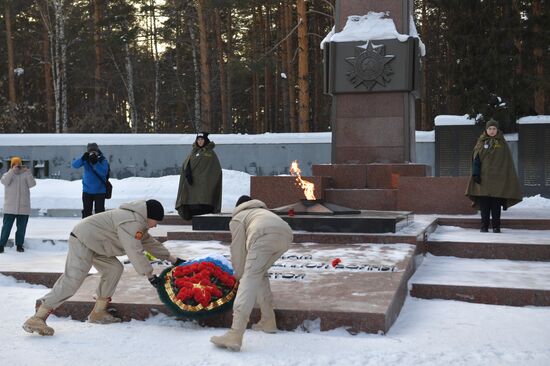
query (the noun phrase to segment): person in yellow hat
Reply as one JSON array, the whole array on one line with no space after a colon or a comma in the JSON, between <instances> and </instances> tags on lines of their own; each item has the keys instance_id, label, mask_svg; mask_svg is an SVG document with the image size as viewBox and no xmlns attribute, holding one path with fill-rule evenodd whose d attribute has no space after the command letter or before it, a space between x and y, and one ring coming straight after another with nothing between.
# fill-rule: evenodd
<instances>
[{"instance_id":1,"label":"person in yellow hat","mask_svg":"<svg viewBox=\"0 0 550 366\"><path fill-rule=\"evenodd\" d=\"M11 163L11 167L0 179L5 188L4 193L4 208L3 223L0 238L0 253L4 253L4 248L7 242L14 222L16 221L16 226L15 243L18 252L25 252L23 247L28 219L31 211L30 202L30 188L35 186L36 182L29 169L22 165L22 158L15 156L10 159Z\"/></svg>"}]
</instances>

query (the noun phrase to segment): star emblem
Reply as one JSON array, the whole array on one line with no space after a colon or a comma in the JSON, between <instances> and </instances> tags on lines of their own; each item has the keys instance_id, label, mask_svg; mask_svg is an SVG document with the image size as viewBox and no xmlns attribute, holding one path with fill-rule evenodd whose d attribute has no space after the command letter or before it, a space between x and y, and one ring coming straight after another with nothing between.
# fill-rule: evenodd
<instances>
[{"instance_id":1,"label":"star emblem","mask_svg":"<svg viewBox=\"0 0 550 366\"><path fill-rule=\"evenodd\" d=\"M393 55L386 55L385 49L385 45L374 45L370 40L364 45L356 47L355 52L356 56L346 58L346 60L353 68L347 74L348 78L355 88L359 87L363 83L369 92L374 86L377 83L385 87L391 80L390 76L393 75L393 71L389 63L396 57Z\"/></svg>"}]
</instances>

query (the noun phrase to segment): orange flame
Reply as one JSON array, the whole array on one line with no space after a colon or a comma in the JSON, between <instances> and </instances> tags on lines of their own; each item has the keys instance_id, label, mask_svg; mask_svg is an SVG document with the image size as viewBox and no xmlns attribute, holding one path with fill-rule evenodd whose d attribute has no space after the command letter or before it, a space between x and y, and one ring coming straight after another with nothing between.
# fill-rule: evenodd
<instances>
[{"instance_id":1,"label":"orange flame","mask_svg":"<svg viewBox=\"0 0 550 366\"><path fill-rule=\"evenodd\" d=\"M293 161L291 165L290 170L291 175L296 175L296 181L297 183L303 190L307 200L316 200L315 193L314 195L314 190L315 186L314 183L308 181L301 178L301 171L298 165L298 163L296 159L295 161Z\"/></svg>"}]
</instances>

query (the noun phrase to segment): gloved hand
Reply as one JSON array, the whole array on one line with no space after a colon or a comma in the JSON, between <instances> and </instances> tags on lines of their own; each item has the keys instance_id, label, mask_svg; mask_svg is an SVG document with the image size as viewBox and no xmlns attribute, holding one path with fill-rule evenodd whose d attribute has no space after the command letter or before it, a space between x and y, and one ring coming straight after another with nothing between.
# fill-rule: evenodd
<instances>
[{"instance_id":1,"label":"gloved hand","mask_svg":"<svg viewBox=\"0 0 550 366\"><path fill-rule=\"evenodd\" d=\"M473 175L472 177L474 182L478 184L482 183L481 182L481 177L478 175Z\"/></svg>"},{"instance_id":2,"label":"gloved hand","mask_svg":"<svg viewBox=\"0 0 550 366\"><path fill-rule=\"evenodd\" d=\"M189 162L185 170L185 176L189 184L192 185L193 183L193 181L192 174L190 165Z\"/></svg>"},{"instance_id":3,"label":"gloved hand","mask_svg":"<svg viewBox=\"0 0 550 366\"><path fill-rule=\"evenodd\" d=\"M174 266L178 266L186 262L187 261L178 257L174 263L173 262Z\"/></svg>"},{"instance_id":4,"label":"gloved hand","mask_svg":"<svg viewBox=\"0 0 550 366\"><path fill-rule=\"evenodd\" d=\"M153 276L148 278L149 281L153 287L157 288L161 286L162 284L162 280L157 275L153 275Z\"/></svg>"},{"instance_id":5,"label":"gloved hand","mask_svg":"<svg viewBox=\"0 0 550 366\"><path fill-rule=\"evenodd\" d=\"M82 155L81 159L85 161L88 161L89 159L89 154L90 153L86 152Z\"/></svg>"}]
</instances>

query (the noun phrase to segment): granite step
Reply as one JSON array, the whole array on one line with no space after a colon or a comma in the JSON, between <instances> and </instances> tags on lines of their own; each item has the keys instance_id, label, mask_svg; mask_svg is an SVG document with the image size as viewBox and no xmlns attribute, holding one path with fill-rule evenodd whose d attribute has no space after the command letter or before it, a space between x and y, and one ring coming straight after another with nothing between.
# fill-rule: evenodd
<instances>
[{"instance_id":1,"label":"granite step","mask_svg":"<svg viewBox=\"0 0 550 366\"><path fill-rule=\"evenodd\" d=\"M501 228L534 230L550 230L550 218L501 218ZM465 228L474 228L479 229L480 225L480 217L438 217L438 224L442 226L455 226Z\"/></svg>"},{"instance_id":2,"label":"granite step","mask_svg":"<svg viewBox=\"0 0 550 366\"><path fill-rule=\"evenodd\" d=\"M550 231L542 230L518 230L503 228L501 233L482 233L475 229L470 229L440 226L434 232L429 235L427 242L427 252L436 256L449 256L465 258L501 259L531 261L550 261Z\"/></svg>"},{"instance_id":3,"label":"granite step","mask_svg":"<svg viewBox=\"0 0 550 366\"><path fill-rule=\"evenodd\" d=\"M550 306L550 263L540 262L498 260L468 259L449 257L436 257L428 254L409 282L411 296L426 299L441 299L498 305L521 306Z\"/></svg>"}]
</instances>

